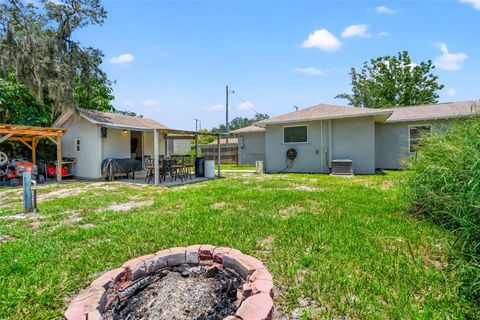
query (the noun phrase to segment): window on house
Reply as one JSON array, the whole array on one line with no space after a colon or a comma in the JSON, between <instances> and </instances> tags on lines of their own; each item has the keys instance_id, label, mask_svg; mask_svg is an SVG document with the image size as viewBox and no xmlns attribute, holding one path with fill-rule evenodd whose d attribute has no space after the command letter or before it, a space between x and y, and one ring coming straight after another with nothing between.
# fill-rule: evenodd
<instances>
[{"instance_id":1,"label":"window on house","mask_svg":"<svg viewBox=\"0 0 480 320\"><path fill-rule=\"evenodd\" d=\"M307 131L307 126L294 126L290 127L284 127L284 143L298 143L307 142L308 140Z\"/></svg>"},{"instance_id":2,"label":"window on house","mask_svg":"<svg viewBox=\"0 0 480 320\"><path fill-rule=\"evenodd\" d=\"M415 125L413 126L409 126L409 149L411 153L415 152L420 144L422 136L425 134L430 134L431 132L431 125Z\"/></svg>"},{"instance_id":3,"label":"window on house","mask_svg":"<svg viewBox=\"0 0 480 320\"><path fill-rule=\"evenodd\" d=\"M75 139L74 142L75 146L74 146L76 151L79 152L80 150L80 139Z\"/></svg>"}]
</instances>

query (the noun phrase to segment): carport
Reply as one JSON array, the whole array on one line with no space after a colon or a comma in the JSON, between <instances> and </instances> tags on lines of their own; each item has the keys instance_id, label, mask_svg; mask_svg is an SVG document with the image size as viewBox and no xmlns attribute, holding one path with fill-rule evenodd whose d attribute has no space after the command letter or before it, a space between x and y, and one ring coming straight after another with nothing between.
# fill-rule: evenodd
<instances>
[{"instance_id":1,"label":"carport","mask_svg":"<svg viewBox=\"0 0 480 320\"><path fill-rule=\"evenodd\" d=\"M61 128L51 128L28 126L18 125L0 124L0 144L5 141L16 141L20 142L30 149L32 153L32 162L36 164L36 149L38 144L41 139L48 139L56 145L57 157L57 164L56 168L58 181L62 180L61 172L62 160L62 151L61 138L67 131L67 129Z\"/></svg>"}]
</instances>

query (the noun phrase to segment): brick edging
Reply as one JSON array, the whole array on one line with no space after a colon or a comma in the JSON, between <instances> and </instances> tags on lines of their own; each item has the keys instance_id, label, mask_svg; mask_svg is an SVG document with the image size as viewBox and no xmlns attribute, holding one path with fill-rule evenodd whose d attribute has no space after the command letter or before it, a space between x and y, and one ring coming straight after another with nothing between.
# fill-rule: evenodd
<instances>
[{"instance_id":1,"label":"brick edging","mask_svg":"<svg viewBox=\"0 0 480 320\"><path fill-rule=\"evenodd\" d=\"M224 320L270 320L273 312L273 278L261 261L236 249L215 246L203 244L186 247L176 247L159 251L154 254L145 255L125 262L122 267L108 271L92 282L90 286L83 290L72 300L64 314L64 320L101 320L104 312L111 301L117 297L128 299L130 294L134 292L137 284L148 275L158 270L172 267L186 263L192 265L202 265L207 268L223 268L238 274L245 282L239 291L237 303L239 306L235 315L224 318Z\"/></svg>"}]
</instances>

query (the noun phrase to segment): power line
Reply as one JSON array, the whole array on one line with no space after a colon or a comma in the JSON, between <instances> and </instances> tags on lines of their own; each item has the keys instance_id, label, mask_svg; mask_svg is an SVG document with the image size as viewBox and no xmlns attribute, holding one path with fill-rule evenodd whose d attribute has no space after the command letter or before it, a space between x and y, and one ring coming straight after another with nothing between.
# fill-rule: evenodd
<instances>
[{"instance_id":1,"label":"power line","mask_svg":"<svg viewBox=\"0 0 480 320\"><path fill-rule=\"evenodd\" d=\"M250 107L246 108L249 109L255 112L256 113L261 113L253 107L253 104L246 101L241 97L239 96L237 92L234 92L233 94L246 105Z\"/></svg>"}]
</instances>

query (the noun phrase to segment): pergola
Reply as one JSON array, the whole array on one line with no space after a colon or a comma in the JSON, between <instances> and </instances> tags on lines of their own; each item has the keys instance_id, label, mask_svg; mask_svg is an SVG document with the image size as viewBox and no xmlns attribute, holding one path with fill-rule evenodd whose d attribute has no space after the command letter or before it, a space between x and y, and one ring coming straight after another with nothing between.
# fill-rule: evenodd
<instances>
[{"instance_id":1,"label":"pergola","mask_svg":"<svg viewBox=\"0 0 480 320\"><path fill-rule=\"evenodd\" d=\"M220 164L221 160L220 139L220 134L208 132L203 132L183 130L171 129L153 129L154 133L154 160L155 168L154 179L155 185L160 185L159 164L159 135L163 135L165 143L164 146L165 150L165 154L167 154L167 148L168 146L167 141L173 139L175 140L180 139L186 139L190 140L195 139L195 155L197 158L198 152L198 136L217 136L218 160L218 168L217 166L218 173L218 177L220 177L221 171Z\"/></svg>"},{"instance_id":2,"label":"pergola","mask_svg":"<svg viewBox=\"0 0 480 320\"><path fill-rule=\"evenodd\" d=\"M56 145L57 153L57 180L61 181L62 177L61 173L62 159L62 153L61 138L67 131L67 129L61 128L52 128L38 127L18 125L0 124L0 143L8 140L11 141L19 141L29 148L32 152L32 162L36 164L36 150L38 143L41 139L49 139Z\"/></svg>"}]
</instances>

